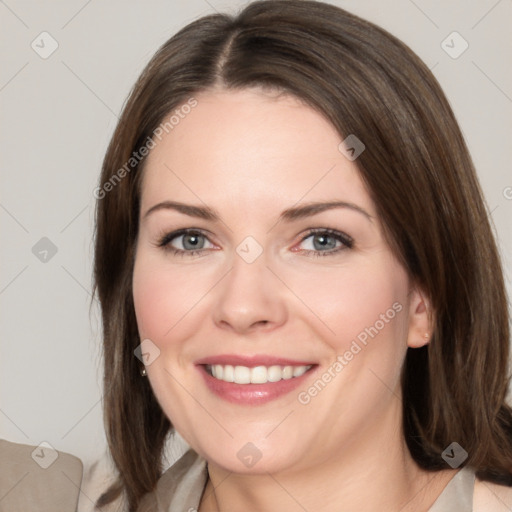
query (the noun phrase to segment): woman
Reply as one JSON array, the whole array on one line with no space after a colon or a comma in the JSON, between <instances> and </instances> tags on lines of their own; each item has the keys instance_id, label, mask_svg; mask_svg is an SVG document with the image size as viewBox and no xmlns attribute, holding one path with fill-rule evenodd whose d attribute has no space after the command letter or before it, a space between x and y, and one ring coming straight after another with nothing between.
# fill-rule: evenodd
<instances>
[{"instance_id":1,"label":"woman","mask_svg":"<svg viewBox=\"0 0 512 512\"><path fill-rule=\"evenodd\" d=\"M126 510L212 511L243 510L402 511L497 510L512 503L512 413L507 401L509 341L507 303L499 258L473 165L456 120L435 78L412 51L385 31L338 8L323 3L293 0L252 2L235 18L217 14L194 21L169 40L155 55L133 89L107 152L98 189L95 282L103 312L105 368L105 417L109 447L120 477L98 501L98 506L123 503ZM163 445L174 428L192 448L162 475Z\"/></svg>"}]
</instances>

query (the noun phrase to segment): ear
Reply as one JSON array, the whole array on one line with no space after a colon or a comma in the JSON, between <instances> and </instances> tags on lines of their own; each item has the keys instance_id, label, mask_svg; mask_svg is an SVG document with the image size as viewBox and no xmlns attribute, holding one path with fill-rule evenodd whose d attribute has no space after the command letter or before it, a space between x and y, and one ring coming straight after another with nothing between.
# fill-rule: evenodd
<instances>
[{"instance_id":1,"label":"ear","mask_svg":"<svg viewBox=\"0 0 512 512\"><path fill-rule=\"evenodd\" d=\"M431 303L424 293L420 289L415 287L412 290L409 297L409 325L407 341L408 347L417 348L424 346L430 342L433 327Z\"/></svg>"}]
</instances>

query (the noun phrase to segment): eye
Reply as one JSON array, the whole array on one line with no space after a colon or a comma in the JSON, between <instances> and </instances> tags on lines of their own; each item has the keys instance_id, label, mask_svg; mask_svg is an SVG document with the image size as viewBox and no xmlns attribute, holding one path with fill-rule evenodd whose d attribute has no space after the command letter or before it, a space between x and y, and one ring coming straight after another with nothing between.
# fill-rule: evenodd
<instances>
[{"instance_id":1,"label":"eye","mask_svg":"<svg viewBox=\"0 0 512 512\"><path fill-rule=\"evenodd\" d=\"M308 234L304 237L302 239L299 245L302 246L302 251L313 256L324 256L331 255L345 249L349 249L353 247L353 239L349 236L336 230L326 229L318 229L314 230L310 230Z\"/></svg>"},{"instance_id":2,"label":"eye","mask_svg":"<svg viewBox=\"0 0 512 512\"><path fill-rule=\"evenodd\" d=\"M175 254L187 255L194 255L198 254L204 250L213 248L214 246L208 239L206 235L197 230L187 229L183 229L166 234L159 240L158 245L159 247L163 247L166 251L170 251Z\"/></svg>"}]
</instances>

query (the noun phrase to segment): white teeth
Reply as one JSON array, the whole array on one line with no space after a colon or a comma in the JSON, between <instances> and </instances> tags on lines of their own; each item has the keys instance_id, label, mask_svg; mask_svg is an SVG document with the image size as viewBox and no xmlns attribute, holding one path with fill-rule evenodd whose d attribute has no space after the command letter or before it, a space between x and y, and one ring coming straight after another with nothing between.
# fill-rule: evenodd
<instances>
[{"instance_id":1,"label":"white teeth","mask_svg":"<svg viewBox=\"0 0 512 512\"><path fill-rule=\"evenodd\" d=\"M304 374L307 370L307 368L303 366L298 366L300 367L295 367L293 370L293 377L298 377Z\"/></svg>"},{"instance_id":2,"label":"white teeth","mask_svg":"<svg viewBox=\"0 0 512 512\"><path fill-rule=\"evenodd\" d=\"M251 369L247 367L241 366L236 366L234 369L234 382L240 384L247 384L251 382Z\"/></svg>"},{"instance_id":3,"label":"white teeth","mask_svg":"<svg viewBox=\"0 0 512 512\"><path fill-rule=\"evenodd\" d=\"M223 378L223 366L221 365L214 365L212 369L213 374L216 378L221 379Z\"/></svg>"},{"instance_id":4,"label":"white teeth","mask_svg":"<svg viewBox=\"0 0 512 512\"><path fill-rule=\"evenodd\" d=\"M276 382L282 379L282 370L280 366L272 366L268 368L267 374L267 378L269 382Z\"/></svg>"},{"instance_id":5,"label":"white teeth","mask_svg":"<svg viewBox=\"0 0 512 512\"><path fill-rule=\"evenodd\" d=\"M225 365L217 365L207 366L207 370L217 379L227 382L233 382L239 384L263 384L269 382L275 382L301 376L312 367L312 365L302 366L282 366L274 365L269 367L263 366L252 367Z\"/></svg>"},{"instance_id":6,"label":"white teeth","mask_svg":"<svg viewBox=\"0 0 512 512\"><path fill-rule=\"evenodd\" d=\"M223 380L227 382L234 382L234 367L231 365L224 366L222 381Z\"/></svg>"},{"instance_id":7,"label":"white teeth","mask_svg":"<svg viewBox=\"0 0 512 512\"><path fill-rule=\"evenodd\" d=\"M289 379L293 377L293 367L291 366L285 366L283 369L282 375L283 379Z\"/></svg>"},{"instance_id":8,"label":"white teeth","mask_svg":"<svg viewBox=\"0 0 512 512\"><path fill-rule=\"evenodd\" d=\"M260 366L256 367L251 368L251 383L255 384L259 384L266 383L267 381L267 368L264 366Z\"/></svg>"}]
</instances>

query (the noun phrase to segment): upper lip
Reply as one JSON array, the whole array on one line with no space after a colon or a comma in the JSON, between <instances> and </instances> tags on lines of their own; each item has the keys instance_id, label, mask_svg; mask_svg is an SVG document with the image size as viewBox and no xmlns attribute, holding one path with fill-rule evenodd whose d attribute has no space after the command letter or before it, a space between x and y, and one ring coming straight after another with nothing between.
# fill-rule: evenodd
<instances>
[{"instance_id":1,"label":"upper lip","mask_svg":"<svg viewBox=\"0 0 512 512\"><path fill-rule=\"evenodd\" d=\"M272 366L276 365L283 366L306 366L316 364L310 361L303 361L268 355L243 355L227 354L225 355L219 355L202 358L195 362L196 365L226 365L251 367L262 366Z\"/></svg>"}]
</instances>

